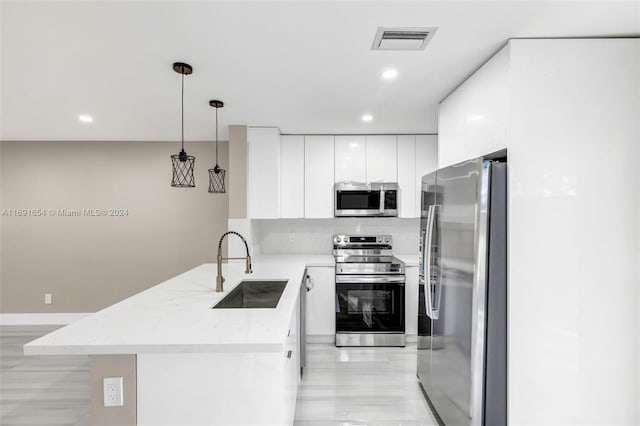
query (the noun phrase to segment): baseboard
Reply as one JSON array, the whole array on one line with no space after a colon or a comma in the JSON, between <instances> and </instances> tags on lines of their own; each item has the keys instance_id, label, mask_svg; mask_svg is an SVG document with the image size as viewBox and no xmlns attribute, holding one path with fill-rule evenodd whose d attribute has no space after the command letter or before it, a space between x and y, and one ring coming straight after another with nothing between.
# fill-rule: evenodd
<instances>
[{"instance_id":1,"label":"baseboard","mask_svg":"<svg viewBox=\"0 0 640 426\"><path fill-rule=\"evenodd\" d=\"M311 335L307 334L306 337L306 342L309 343L330 343L334 344L335 342L335 336L334 334L330 335Z\"/></svg>"},{"instance_id":2,"label":"baseboard","mask_svg":"<svg viewBox=\"0 0 640 426\"><path fill-rule=\"evenodd\" d=\"M85 317L90 313L26 313L16 314L6 313L4 314L0 314L0 325L66 325Z\"/></svg>"},{"instance_id":3,"label":"baseboard","mask_svg":"<svg viewBox=\"0 0 640 426\"><path fill-rule=\"evenodd\" d=\"M335 343L335 335L307 335L306 338L307 343ZM405 339L406 337L406 343L417 343L417 334L406 334Z\"/></svg>"}]
</instances>

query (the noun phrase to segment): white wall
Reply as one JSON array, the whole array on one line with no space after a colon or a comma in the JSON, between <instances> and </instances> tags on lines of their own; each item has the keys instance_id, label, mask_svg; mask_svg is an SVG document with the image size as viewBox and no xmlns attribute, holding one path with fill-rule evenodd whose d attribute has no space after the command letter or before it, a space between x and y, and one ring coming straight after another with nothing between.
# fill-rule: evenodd
<instances>
[{"instance_id":1,"label":"white wall","mask_svg":"<svg viewBox=\"0 0 640 426\"><path fill-rule=\"evenodd\" d=\"M77 217L45 216L1 216L2 231L1 309L3 313L38 313L94 312L200 264L215 261L217 239L227 229L228 194L208 194L208 168L215 164L215 144L211 142L186 142L187 153L195 155L196 188L174 188L170 186L172 174L170 156L179 150L179 143L142 141L3 141L0 146L2 208L7 209L126 209L126 216ZM220 146L220 165L227 170L228 146L224 141ZM44 305L44 293L53 294L53 305Z\"/></svg>"}]
</instances>

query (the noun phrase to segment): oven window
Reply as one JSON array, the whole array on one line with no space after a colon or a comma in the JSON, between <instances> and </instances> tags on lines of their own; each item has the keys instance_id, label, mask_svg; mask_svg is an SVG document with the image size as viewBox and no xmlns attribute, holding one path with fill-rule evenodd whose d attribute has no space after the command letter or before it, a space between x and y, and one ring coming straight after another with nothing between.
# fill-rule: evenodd
<instances>
[{"instance_id":1,"label":"oven window","mask_svg":"<svg viewBox=\"0 0 640 426\"><path fill-rule=\"evenodd\" d=\"M337 210L359 210L380 209L380 191L337 191Z\"/></svg>"},{"instance_id":2,"label":"oven window","mask_svg":"<svg viewBox=\"0 0 640 426\"><path fill-rule=\"evenodd\" d=\"M376 291L366 290L352 290L347 292L347 309L349 314L364 314L370 316L372 312L387 314L393 314L393 292L388 290L380 290Z\"/></svg>"},{"instance_id":3,"label":"oven window","mask_svg":"<svg viewBox=\"0 0 640 426\"><path fill-rule=\"evenodd\" d=\"M336 287L336 331L349 332L362 332L366 331L373 332L404 332L404 287L396 284L364 284L338 283Z\"/></svg>"}]
</instances>

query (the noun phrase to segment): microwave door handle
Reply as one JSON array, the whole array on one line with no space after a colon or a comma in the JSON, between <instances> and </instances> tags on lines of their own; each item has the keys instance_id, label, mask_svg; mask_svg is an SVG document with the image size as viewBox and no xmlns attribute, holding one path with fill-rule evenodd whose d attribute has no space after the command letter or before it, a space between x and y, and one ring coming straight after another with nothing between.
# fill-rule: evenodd
<instances>
[{"instance_id":1,"label":"microwave door handle","mask_svg":"<svg viewBox=\"0 0 640 426\"><path fill-rule=\"evenodd\" d=\"M381 188L380 192L380 196L379 213L380 215L384 214L385 202L385 192L384 188Z\"/></svg>"},{"instance_id":2,"label":"microwave door handle","mask_svg":"<svg viewBox=\"0 0 640 426\"><path fill-rule=\"evenodd\" d=\"M425 237L423 249L424 253L423 265L424 279L425 303L425 312L430 319L435 319L433 309L431 285L431 257L432 221L432 214L433 206L428 206L427 226L425 232Z\"/></svg>"}]
</instances>

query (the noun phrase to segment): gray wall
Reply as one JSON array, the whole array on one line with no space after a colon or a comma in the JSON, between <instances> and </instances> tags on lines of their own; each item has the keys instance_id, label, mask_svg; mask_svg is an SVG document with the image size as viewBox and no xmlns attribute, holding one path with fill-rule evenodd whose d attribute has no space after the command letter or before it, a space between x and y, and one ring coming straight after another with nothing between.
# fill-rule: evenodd
<instances>
[{"instance_id":1,"label":"gray wall","mask_svg":"<svg viewBox=\"0 0 640 426\"><path fill-rule=\"evenodd\" d=\"M227 229L228 209L228 194L208 194L208 170L215 162L215 144L211 142L186 142L187 153L196 155L196 188L180 189L170 187L171 175L170 155L178 152L179 144L166 142L82 141L1 141L0 146L0 205L2 209L126 209L129 215L120 217L62 216L6 216L12 212L4 210L1 219L1 239L0 310L4 313L53 312L94 312L200 264L214 261L218 237ZM220 165L228 170L228 143L220 144ZM53 293L53 305L44 305L44 293Z\"/></svg>"}]
</instances>

